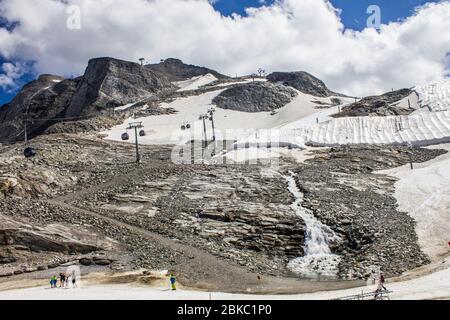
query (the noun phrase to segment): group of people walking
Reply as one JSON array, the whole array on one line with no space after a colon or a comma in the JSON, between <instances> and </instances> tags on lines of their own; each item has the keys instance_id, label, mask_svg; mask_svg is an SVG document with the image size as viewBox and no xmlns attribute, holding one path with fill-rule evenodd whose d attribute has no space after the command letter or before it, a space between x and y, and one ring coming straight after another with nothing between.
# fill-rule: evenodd
<instances>
[{"instance_id":1,"label":"group of people walking","mask_svg":"<svg viewBox=\"0 0 450 320\"><path fill-rule=\"evenodd\" d=\"M60 273L59 276L55 275L52 276L50 280L50 284L51 288L69 288L71 283L72 284L72 288L77 288L77 279L75 274L68 275L65 273Z\"/></svg>"}]
</instances>

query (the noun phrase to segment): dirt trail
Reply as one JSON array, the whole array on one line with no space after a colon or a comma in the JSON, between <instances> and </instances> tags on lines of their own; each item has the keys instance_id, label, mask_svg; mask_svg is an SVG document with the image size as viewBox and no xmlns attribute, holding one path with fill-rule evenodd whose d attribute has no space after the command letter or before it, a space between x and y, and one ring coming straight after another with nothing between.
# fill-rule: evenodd
<instances>
[{"instance_id":1,"label":"dirt trail","mask_svg":"<svg viewBox=\"0 0 450 320\"><path fill-rule=\"evenodd\" d=\"M178 274L179 281L187 286L195 288L239 293L248 292L265 294L300 293L349 288L361 285L361 281L330 281L322 282L292 278L263 277L262 280L258 280L257 275L249 272L200 249L189 246L163 236L159 234L89 210L77 207L71 204L76 200L82 198L86 195L106 189L114 185L122 183L132 178L132 176L144 172L147 166L139 166L134 170L102 184L47 201L50 204L104 221L111 225L127 229L131 233L143 237L165 249L180 252L188 258L186 262L175 264L172 269Z\"/></svg>"},{"instance_id":2,"label":"dirt trail","mask_svg":"<svg viewBox=\"0 0 450 320\"><path fill-rule=\"evenodd\" d=\"M356 287L362 284L358 281L331 281L321 282L291 278L263 277L262 281L257 279L257 275L250 273L243 269L235 266L208 253L199 249L168 239L158 234L91 211L75 207L71 205L57 201L49 200L48 203L68 209L106 221L110 224L128 229L132 233L139 235L168 249L181 252L190 258L190 262L176 265L172 268L179 276L180 282L187 286L194 288L214 290L236 293L250 292L263 294L302 293L341 289ZM189 275L196 274L198 280L193 281Z\"/></svg>"}]
</instances>

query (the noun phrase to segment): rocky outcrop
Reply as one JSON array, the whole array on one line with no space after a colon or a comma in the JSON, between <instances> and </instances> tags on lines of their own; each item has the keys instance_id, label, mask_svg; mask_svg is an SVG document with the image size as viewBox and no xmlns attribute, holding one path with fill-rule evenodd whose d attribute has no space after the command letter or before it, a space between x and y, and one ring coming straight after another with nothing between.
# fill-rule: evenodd
<instances>
[{"instance_id":1,"label":"rocky outcrop","mask_svg":"<svg viewBox=\"0 0 450 320\"><path fill-rule=\"evenodd\" d=\"M27 131L30 139L43 133L51 126L65 120L74 121L84 120L101 115L111 114L112 108L139 101L153 96L169 94L177 89L165 76L135 63L109 58L98 58L90 60L84 76L73 79L64 79L58 76L48 75L42 75L36 80L25 86L12 102L0 108L0 141L16 141L24 138L24 119L27 118Z\"/></svg>"},{"instance_id":2,"label":"rocky outcrop","mask_svg":"<svg viewBox=\"0 0 450 320\"><path fill-rule=\"evenodd\" d=\"M388 116L409 115L416 109L408 108L402 108L395 104L396 103L412 94L412 90L408 89L403 89L395 91L389 92L379 96L372 96L361 99L361 100L343 108L342 112L332 116L336 118L345 117L372 116Z\"/></svg>"},{"instance_id":3,"label":"rocky outcrop","mask_svg":"<svg viewBox=\"0 0 450 320\"><path fill-rule=\"evenodd\" d=\"M66 113L67 117L82 115L96 115L103 113L109 109L141 100L160 93L175 91L176 87L163 75L157 74L150 69L135 63L109 58L98 58L90 60L88 66Z\"/></svg>"},{"instance_id":4,"label":"rocky outcrop","mask_svg":"<svg viewBox=\"0 0 450 320\"><path fill-rule=\"evenodd\" d=\"M87 229L81 228L68 227L61 225L47 225L43 227L26 223L21 219L13 218L0 214L0 277L12 274L20 274L26 272L32 272L49 268L53 268L66 261L70 261L70 257L78 254L83 255L93 253L101 250L101 246L105 241L99 241L94 239Z\"/></svg>"},{"instance_id":5,"label":"rocky outcrop","mask_svg":"<svg viewBox=\"0 0 450 320\"><path fill-rule=\"evenodd\" d=\"M46 75L42 75L36 80L25 86L19 94L14 98L12 102L0 108L0 140L6 140L23 139L24 126L25 124L24 119L28 119L27 124L27 131L31 137L43 132L45 128L55 122L46 120L63 117L65 112L76 89L79 79L71 79L65 80L58 76Z\"/></svg>"},{"instance_id":6,"label":"rocky outcrop","mask_svg":"<svg viewBox=\"0 0 450 320\"><path fill-rule=\"evenodd\" d=\"M10 217L0 214L0 278L29 273L44 271L49 269L60 268L55 273L67 270L68 266L79 264L86 266L92 265L98 268L108 268L116 270L123 269L124 263L120 247L112 240L96 234L97 230L93 228L84 226L65 226L65 218L61 219L62 223L58 224L36 223L36 221L25 222L24 218Z\"/></svg>"},{"instance_id":7,"label":"rocky outcrop","mask_svg":"<svg viewBox=\"0 0 450 320\"><path fill-rule=\"evenodd\" d=\"M327 97L339 94L337 94L329 90L324 83L324 82L306 72L300 71L302 72L275 72L271 74L267 77L268 81L275 83L282 83L283 85L292 87L298 90L303 93L308 94L319 97Z\"/></svg>"},{"instance_id":8,"label":"rocky outcrop","mask_svg":"<svg viewBox=\"0 0 450 320\"><path fill-rule=\"evenodd\" d=\"M344 146L316 151L316 157L307 161L296 169L298 183L304 195L303 206L313 211L315 216L323 223L331 227L343 240L331 249L341 257L340 270L341 277L365 278L371 267L378 266L389 276L395 276L428 263L428 259L419 247L415 227L415 221L405 212L398 211L398 204L394 196L396 179L382 174L372 174L377 170L381 170L400 166L408 163L411 155L413 162L425 162L445 153L445 150L411 149L404 147L356 146Z\"/></svg>"},{"instance_id":9,"label":"rocky outcrop","mask_svg":"<svg viewBox=\"0 0 450 320\"><path fill-rule=\"evenodd\" d=\"M110 128L116 125L123 123L125 116L120 115L118 116L109 117L107 116L101 116L84 120L76 121L60 122L49 127L45 130L45 134L55 134L68 133L73 134L95 132L99 132Z\"/></svg>"},{"instance_id":10,"label":"rocky outcrop","mask_svg":"<svg viewBox=\"0 0 450 320\"><path fill-rule=\"evenodd\" d=\"M2 123L13 120L22 116L27 110L30 103L32 102L33 98L41 92L54 85L54 84L63 80L61 77L53 75L41 75L38 79L31 82L24 86L22 89L11 102L5 105L0 108L0 122Z\"/></svg>"},{"instance_id":11,"label":"rocky outcrop","mask_svg":"<svg viewBox=\"0 0 450 320\"><path fill-rule=\"evenodd\" d=\"M172 81L180 81L190 79L194 77L201 76L208 74L212 74L218 79L227 79L228 77L215 71L208 68L191 65L183 63L180 59L169 58L161 61L161 63L157 64L145 65L146 68L155 72L163 75L168 78Z\"/></svg>"},{"instance_id":12,"label":"rocky outcrop","mask_svg":"<svg viewBox=\"0 0 450 320\"><path fill-rule=\"evenodd\" d=\"M282 108L287 104L292 101L295 96L297 96L297 92L290 88L274 84L259 81L246 84L238 85L230 88L224 91L213 99L213 103L219 108L245 112L268 112Z\"/></svg>"}]
</instances>

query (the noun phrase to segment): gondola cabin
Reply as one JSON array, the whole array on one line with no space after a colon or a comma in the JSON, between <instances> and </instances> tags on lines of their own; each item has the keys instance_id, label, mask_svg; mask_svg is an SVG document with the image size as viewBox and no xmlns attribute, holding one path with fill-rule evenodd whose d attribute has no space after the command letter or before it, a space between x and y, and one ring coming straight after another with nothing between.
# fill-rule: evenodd
<instances>
[{"instance_id":1,"label":"gondola cabin","mask_svg":"<svg viewBox=\"0 0 450 320\"><path fill-rule=\"evenodd\" d=\"M122 140L124 141L128 141L130 138L128 133L123 133L121 137Z\"/></svg>"},{"instance_id":2,"label":"gondola cabin","mask_svg":"<svg viewBox=\"0 0 450 320\"><path fill-rule=\"evenodd\" d=\"M35 148L31 147L27 147L24 151L24 154L25 158L30 158L35 157L37 153Z\"/></svg>"}]
</instances>

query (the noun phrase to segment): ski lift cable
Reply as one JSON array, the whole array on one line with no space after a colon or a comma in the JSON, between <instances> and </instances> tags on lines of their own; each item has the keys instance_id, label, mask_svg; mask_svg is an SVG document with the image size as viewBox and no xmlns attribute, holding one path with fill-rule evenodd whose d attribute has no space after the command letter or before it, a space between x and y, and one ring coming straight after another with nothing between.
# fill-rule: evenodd
<instances>
[{"instance_id":1,"label":"ski lift cable","mask_svg":"<svg viewBox=\"0 0 450 320\"><path fill-rule=\"evenodd\" d=\"M56 118L42 118L34 119L32 118L26 119L23 120L29 122L48 121L56 121L73 120L86 120L91 118L89 117L86 116L82 117L74 117Z\"/></svg>"}]
</instances>

